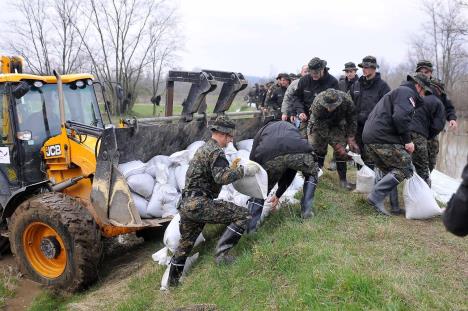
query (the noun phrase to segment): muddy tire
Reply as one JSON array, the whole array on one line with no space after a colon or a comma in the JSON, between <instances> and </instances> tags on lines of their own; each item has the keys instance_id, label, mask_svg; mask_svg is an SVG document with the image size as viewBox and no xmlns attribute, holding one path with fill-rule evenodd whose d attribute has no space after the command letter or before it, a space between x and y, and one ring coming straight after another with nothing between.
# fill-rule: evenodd
<instances>
[{"instance_id":1,"label":"muddy tire","mask_svg":"<svg viewBox=\"0 0 468 311\"><path fill-rule=\"evenodd\" d=\"M98 276L98 265L101 259L102 249L101 233L93 218L83 206L75 199L61 193L51 192L37 195L22 203L13 214L9 226L9 234L11 245L11 249L14 255L20 271L35 280L55 290L73 292L85 288L96 280Z\"/></svg>"}]
</instances>

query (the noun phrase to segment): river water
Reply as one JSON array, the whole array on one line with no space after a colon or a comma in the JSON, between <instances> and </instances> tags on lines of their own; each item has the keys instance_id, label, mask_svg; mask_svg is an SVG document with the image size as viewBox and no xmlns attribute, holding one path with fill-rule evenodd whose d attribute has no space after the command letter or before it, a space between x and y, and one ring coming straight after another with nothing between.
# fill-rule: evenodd
<instances>
[{"instance_id":1,"label":"river water","mask_svg":"<svg viewBox=\"0 0 468 311\"><path fill-rule=\"evenodd\" d=\"M448 128L448 124L445 129L439 136L440 148L436 169L454 178L459 179L461 178L461 174L464 167L467 163L468 147L468 118L458 119L458 129L455 131Z\"/></svg>"}]
</instances>

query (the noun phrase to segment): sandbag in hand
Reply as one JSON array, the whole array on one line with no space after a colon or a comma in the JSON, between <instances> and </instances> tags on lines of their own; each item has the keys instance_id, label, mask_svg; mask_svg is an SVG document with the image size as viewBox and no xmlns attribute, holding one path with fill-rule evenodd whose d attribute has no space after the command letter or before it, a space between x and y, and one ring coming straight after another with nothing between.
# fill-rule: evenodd
<instances>
[{"instance_id":1,"label":"sandbag in hand","mask_svg":"<svg viewBox=\"0 0 468 311\"><path fill-rule=\"evenodd\" d=\"M247 177L254 176L259 172L259 168L256 164L255 162L250 162L250 161L245 164L242 165L242 166L244 170L244 177Z\"/></svg>"},{"instance_id":2,"label":"sandbag in hand","mask_svg":"<svg viewBox=\"0 0 468 311\"><path fill-rule=\"evenodd\" d=\"M230 168L232 169L236 169L238 167L241 160L241 158L237 157L239 158L234 159L231 164Z\"/></svg>"}]
</instances>

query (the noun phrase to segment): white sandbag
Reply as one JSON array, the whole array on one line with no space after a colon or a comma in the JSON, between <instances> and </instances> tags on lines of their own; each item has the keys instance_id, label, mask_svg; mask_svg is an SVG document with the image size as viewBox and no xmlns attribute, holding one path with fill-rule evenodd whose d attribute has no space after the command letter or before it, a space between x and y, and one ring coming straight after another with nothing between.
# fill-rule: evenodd
<instances>
[{"instance_id":1,"label":"white sandbag","mask_svg":"<svg viewBox=\"0 0 468 311\"><path fill-rule=\"evenodd\" d=\"M361 155L351 152L347 152L352 158L354 162L362 166L360 170L357 171L356 176L356 187L355 191L362 193L368 193L372 192L375 182L376 175L374 171L367 166L362 159Z\"/></svg>"},{"instance_id":2,"label":"white sandbag","mask_svg":"<svg viewBox=\"0 0 468 311\"><path fill-rule=\"evenodd\" d=\"M175 171L176 167L169 167L168 170L168 177L167 184L168 184L176 188L178 188L177 177L176 179Z\"/></svg>"},{"instance_id":3,"label":"white sandbag","mask_svg":"<svg viewBox=\"0 0 468 311\"><path fill-rule=\"evenodd\" d=\"M268 217L271 212L272 208L272 205L268 198L264 204L260 218L259 222L262 223L266 217Z\"/></svg>"},{"instance_id":4,"label":"white sandbag","mask_svg":"<svg viewBox=\"0 0 468 311\"><path fill-rule=\"evenodd\" d=\"M223 186L217 199L226 201L231 202L235 199L234 198L232 191L231 193L229 189L227 186Z\"/></svg>"},{"instance_id":5,"label":"white sandbag","mask_svg":"<svg viewBox=\"0 0 468 311\"><path fill-rule=\"evenodd\" d=\"M182 150L177 152L176 152L169 156L169 159L174 163L179 164L177 165L188 164L190 160L189 156L190 154L191 153L187 150Z\"/></svg>"},{"instance_id":6,"label":"white sandbag","mask_svg":"<svg viewBox=\"0 0 468 311\"><path fill-rule=\"evenodd\" d=\"M160 265L167 265L170 263L170 259L171 259L168 253L168 249L167 247L163 247L163 248L156 252L157 253L152 254L152 259Z\"/></svg>"},{"instance_id":7,"label":"white sandbag","mask_svg":"<svg viewBox=\"0 0 468 311\"><path fill-rule=\"evenodd\" d=\"M236 191L248 196L260 199L266 199L268 195L268 176L266 171L262 168L260 164L249 160L251 162L256 164L259 168L258 173L254 176L243 177L243 178L232 183L232 184Z\"/></svg>"},{"instance_id":8,"label":"white sandbag","mask_svg":"<svg viewBox=\"0 0 468 311\"><path fill-rule=\"evenodd\" d=\"M247 207L247 202L250 198L249 196L239 193L235 193L232 202L237 205L243 207Z\"/></svg>"},{"instance_id":9,"label":"white sandbag","mask_svg":"<svg viewBox=\"0 0 468 311\"><path fill-rule=\"evenodd\" d=\"M162 277L161 281L161 285L160 289L161 291L165 291L169 290L169 279L170 265L168 265Z\"/></svg>"},{"instance_id":10,"label":"white sandbag","mask_svg":"<svg viewBox=\"0 0 468 311\"><path fill-rule=\"evenodd\" d=\"M318 178L319 178L323 175L323 171L320 167L318 173Z\"/></svg>"},{"instance_id":11,"label":"white sandbag","mask_svg":"<svg viewBox=\"0 0 468 311\"><path fill-rule=\"evenodd\" d=\"M148 201L144 198L137 194L133 193L131 193L132 198L136 207L139 212L141 218L151 218L151 217L147 212Z\"/></svg>"},{"instance_id":12,"label":"white sandbag","mask_svg":"<svg viewBox=\"0 0 468 311\"><path fill-rule=\"evenodd\" d=\"M169 224L164 234L163 241L166 247L173 253L174 253L178 246L180 241L180 233L179 229L180 215L176 214ZM201 232L194 244L196 246L201 243L205 241L205 239L202 234Z\"/></svg>"},{"instance_id":13,"label":"white sandbag","mask_svg":"<svg viewBox=\"0 0 468 311\"><path fill-rule=\"evenodd\" d=\"M155 218L159 218L163 217L162 202L159 189L160 189L161 185L162 184L156 183L154 187L153 188L153 193L150 200L148 204L147 211L148 215Z\"/></svg>"},{"instance_id":14,"label":"white sandbag","mask_svg":"<svg viewBox=\"0 0 468 311\"><path fill-rule=\"evenodd\" d=\"M146 164L139 160L134 160L136 161L132 161L125 163L119 164L118 167L119 170L125 178L127 178L132 175L144 173L146 168Z\"/></svg>"},{"instance_id":15,"label":"white sandbag","mask_svg":"<svg viewBox=\"0 0 468 311\"><path fill-rule=\"evenodd\" d=\"M253 143L253 139L245 139L247 140L243 140L236 143L238 150L245 150L249 152L250 153L252 149Z\"/></svg>"},{"instance_id":16,"label":"white sandbag","mask_svg":"<svg viewBox=\"0 0 468 311\"><path fill-rule=\"evenodd\" d=\"M136 193L147 199L150 198L153 192L154 184L154 180L152 176L146 173L141 173L143 174L138 174L129 176L127 180L127 183L131 190Z\"/></svg>"},{"instance_id":17,"label":"white sandbag","mask_svg":"<svg viewBox=\"0 0 468 311\"><path fill-rule=\"evenodd\" d=\"M304 182L304 178L301 174L297 173L291 184L288 188L287 191L291 190L292 191L297 191L303 187Z\"/></svg>"},{"instance_id":18,"label":"white sandbag","mask_svg":"<svg viewBox=\"0 0 468 311\"><path fill-rule=\"evenodd\" d=\"M234 159L236 158L240 158L244 161L248 161L250 157L250 152L245 150L240 150L236 152L236 153L231 156L233 160Z\"/></svg>"},{"instance_id":19,"label":"white sandbag","mask_svg":"<svg viewBox=\"0 0 468 311\"><path fill-rule=\"evenodd\" d=\"M163 202L161 206L161 208L163 212L162 217L164 218L176 215L177 213L178 215L177 205L179 200L177 197L175 200L167 202ZM178 198L179 197L182 195L178 194Z\"/></svg>"},{"instance_id":20,"label":"white sandbag","mask_svg":"<svg viewBox=\"0 0 468 311\"><path fill-rule=\"evenodd\" d=\"M186 173L188 169L189 165L187 164L183 164L185 165L181 165L175 168L175 176L177 183L177 188L180 192L181 191L185 188L185 183Z\"/></svg>"},{"instance_id":21,"label":"white sandbag","mask_svg":"<svg viewBox=\"0 0 468 311\"><path fill-rule=\"evenodd\" d=\"M237 149L234 146L232 142L230 142L224 149L224 150L226 157L230 158L230 157L236 153L237 153Z\"/></svg>"},{"instance_id":22,"label":"white sandbag","mask_svg":"<svg viewBox=\"0 0 468 311\"><path fill-rule=\"evenodd\" d=\"M441 215L442 211L434 198L431 190L424 180L419 176L415 172L412 177L405 182L403 193L407 219L426 219Z\"/></svg>"},{"instance_id":23,"label":"white sandbag","mask_svg":"<svg viewBox=\"0 0 468 311\"><path fill-rule=\"evenodd\" d=\"M157 183L164 184L168 183L169 173L169 167L163 162L155 162L147 166L146 171L149 174L155 178Z\"/></svg>"},{"instance_id":24,"label":"white sandbag","mask_svg":"<svg viewBox=\"0 0 468 311\"><path fill-rule=\"evenodd\" d=\"M431 188L437 200L443 203L447 203L455 192L456 192L460 185L461 181L451 177L437 170L433 170L430 175L431 181Z\"/></svg>"},{"instance_id":25,"label":"white sandbag","mask_svg":"<svg viewBox=\"0 0 468 311\"><path fill-rule=\"evenodd\" d=\"M196 141L192 143L185 149L189 151L189 159L191 160L194 156L196 152L199 148L205 144L205 142L203 141Z\"/></svg>"},{"instance_id":26,"label":"white sandbag","mask_svg":"<svg viewBox=\"0 0 468 311\"><path fill-rule=\"evenodd\" d=\"M173 165L171 164L173 163L169 158L169 156L165 155L157 155L155 156L147 162L148 167L149 166L154 165L157 163L161 163L167 166Z\"/></svg>"}]
</instances>

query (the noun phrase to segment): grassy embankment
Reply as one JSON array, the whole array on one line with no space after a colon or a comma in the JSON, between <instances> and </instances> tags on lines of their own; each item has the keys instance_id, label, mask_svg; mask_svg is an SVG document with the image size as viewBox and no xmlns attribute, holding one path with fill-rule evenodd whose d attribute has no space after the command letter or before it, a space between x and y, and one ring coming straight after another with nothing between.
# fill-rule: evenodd
<instances>
[{"instance_id":1,"label":"grassy embankment","mask_svg":"<svg viewBox=\"0 0 468 311\"><path fill-rule=\"evenodd\" d=\"M213 248L222 228L215 226L207 226L205 231L208 242L199 248L201 257L183 285L170 292L159 292L159 283L165 268L152 262L150 255L156 248L151 245L142 261L141 268L121 280L98 284L86 293L65 299L58 299L52 295L45 293L36 300L31 310L54 310L58 309L87 310L172 310L178 307L200 304L214 304L221 310L359 310L366 309L381 310L468 310L468 242L446 232L439 218L426 221L413 221L400 217L386 218L375 214L365 202L362 195L337 190L336 173L327 172L322 178L316 196L317 217L304 221L299 218L299 205L286 205L278 212L270 216L257 234L245 236L235 250L239 257L237 262L231 266L216 266L212 256Z\"/></svg>"}]
</instances>

